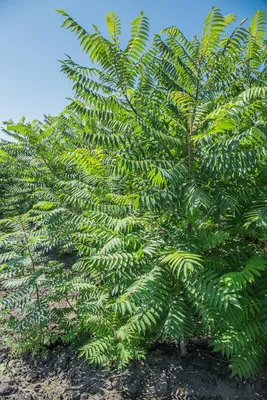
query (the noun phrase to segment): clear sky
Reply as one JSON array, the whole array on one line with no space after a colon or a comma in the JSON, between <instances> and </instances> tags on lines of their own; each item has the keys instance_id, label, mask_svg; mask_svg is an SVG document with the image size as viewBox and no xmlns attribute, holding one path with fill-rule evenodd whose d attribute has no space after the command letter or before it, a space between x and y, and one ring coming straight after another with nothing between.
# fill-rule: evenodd
<instances>
[{"instance_id":1,"label":"clear sky","mask_svg":"<svg viewBox=\"0 0 267 400\"><path fill-rule=\"evenodd\" d=\"M98 26L102 32L106 32L105 17L109 11L115 11L121 18L123 25L123 38L128 38L130 22L143 10L150 19L151 27L151 33L157 33L161 29L175 24L189 37L201 34L203 21L213 5L217 6L226 14L232 12L236 13L240 18L250 17L259 9L267 11L267 0L119 0L0 0L0 52L1 56L0 69L0 122L11 118L16 121L23 115L29 120L37 118L42 119L43 113L58 114L68 102L65 97L71 97L71 86L66 77L59 72L60 66L58 59L63 59L65 53L70 55L74 60L84 65L88 62L79 45L74 34L61 28L63 17L54 10L62 8L90 32L92 22Z\"/></svg>"}]
</instances>

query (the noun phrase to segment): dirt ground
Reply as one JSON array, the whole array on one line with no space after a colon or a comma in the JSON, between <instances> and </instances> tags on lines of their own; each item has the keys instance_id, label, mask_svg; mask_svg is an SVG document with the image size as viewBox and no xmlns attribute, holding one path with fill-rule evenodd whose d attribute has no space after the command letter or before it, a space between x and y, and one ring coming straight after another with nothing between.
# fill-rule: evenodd
<instances>
[{"instance_id":1,"label":"dirt ground","mask_svg":"<svg viewBox=\"0 0 267 400\"><path fill-rule=\"evenodd\" d=\"M47 355L40 355L33 357L29 355L18 357L13 356L9 349L0 345L0 398L4 400L69 400L104 399L109 400L132 399L141 399L226 400L238 399L242 400L267 399L267 368L255 379L244 381L231 377L227 362L217 354L212 353L205 343L195 343L190 346L188 356L184 359L180 357L180 353L177 348L166 345L158 345L150 351L145 362L133 362L124 373L120 374L116 371L107 371L102 368L88 365L83 358L79 358L66 347L58 346L48 351Z\"/></svg>"}]
</instances>

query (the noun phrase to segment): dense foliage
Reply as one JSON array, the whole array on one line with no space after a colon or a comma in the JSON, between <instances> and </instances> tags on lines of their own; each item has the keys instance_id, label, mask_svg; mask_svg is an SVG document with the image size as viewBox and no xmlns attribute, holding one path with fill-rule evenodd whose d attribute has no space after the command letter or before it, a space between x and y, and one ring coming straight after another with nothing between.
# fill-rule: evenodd
<instances>
[{"instance_id":1,"label":"dense foliage","mask_svg":"<svg viewBox=\"0 0 267 400\"><path fill-rule=\"evenodd\" d=\"M89 33L63 11L64 26L76 34L82 47L95 67L82 67L69 58L62 62L62 72L72 81L75 96L61 115L30 123L6 121L4 131L16 141L2 140L0 149L1 249L1 282L10 294L1 300L2 313L8 322L9 336L13 338L13 345L21 351L36 349L59 339L80 344L81 352L89 361L107 365L114 362L122 369L133 359L143 359L153 341L178 340L185 355L187 341L191 336L206 335L214 349L228 355L234 375L246 376L256 373L265 359L267 342L267 281L266 232L267 216L266 145L267 135L266 90L267 74L265 28L265 12L258 11L250 23L244 20L237 24L235 15L224 16L214 7L205 20L202 39L187 40L177 27L166 28L150 42L149 21L143 13L133 21L130 41L123 50L119 41L121 27L119 17L112 12L107 15L109 38L104 37L95 25L93 33Z\"/></svg>"}]
</instances>

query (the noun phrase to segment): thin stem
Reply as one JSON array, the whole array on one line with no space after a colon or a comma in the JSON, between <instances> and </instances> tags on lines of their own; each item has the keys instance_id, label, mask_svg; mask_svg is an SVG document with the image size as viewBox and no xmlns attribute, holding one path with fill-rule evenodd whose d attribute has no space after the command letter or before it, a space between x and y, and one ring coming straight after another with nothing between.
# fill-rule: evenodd
<instances>
[{"instance_id":1,"label":"thin stem","mask_svg":"<svg viewBox=\"0 0 267 400\"><path fill-rule=\"evenodd\" d=\"M73 311L78 318L79 316L79 314L78 313L69 301L68 296L67 298L67 294L65 295L66 301L69 306Z\"/></svg>"},{"instance_id":2,"label":"thin stem","mask_svg":"<svg viewBox=\"0 0 267 400\"><path fill-rule=\"evenodd\" d=\"M29 239L24 227L23 223L20 220L20 223L23 233L25 241L25 245L27 252L29 255L31 261L31 265L33 274L35 274L36 270L33 256L32 255L29 245ZM39 312L41 315L41 306L39 289L37 283L35 282L34 286L35 286L37 301ZM40 334L42 338L41 322L40 323Z\"/></svg>"},{"instance_id":3,"label":"thin stem","mask_svg":"<svg viewBox=\"0 0 267 400\"><path fill-rule=\"evenodd\" d=\"M128 104L134 113L138 116L139 116L136 110L129 99L127 95L124 95L125 98Z\"/></svg>"},{"instance_id":4,"label":"thin stem","mask_svg":"<svg viewBox=\"0 0 267 400\"><path fill-rule=\"evenodd\" d=\"M189 126L188 139L188 143L187 147L188 153L188 157L189 171L190 181L191 181L193 173L193 164L194 158L193 149L193 145L191 137L193 133L194 129L194 123L197 106L198 99L199 95L200 83L200 73L201 75L200 68L201 64L199 60L199 66L197 80L195 98L194 106L190 120ZM188 223L188 231L191 232L192 230L192 222Z\"/></svg>"}]
</instances>

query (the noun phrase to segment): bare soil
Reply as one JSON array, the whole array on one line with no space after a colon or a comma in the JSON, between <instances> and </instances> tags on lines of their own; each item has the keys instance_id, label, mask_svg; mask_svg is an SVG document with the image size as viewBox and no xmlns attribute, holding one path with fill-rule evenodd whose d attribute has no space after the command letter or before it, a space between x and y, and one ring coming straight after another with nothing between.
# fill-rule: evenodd
<instances>
[{"instance_id":1,"label":"bare soil","mask_svg":"<svg viewBox=\"0 0 267 400\"><path fill-rule=\"evenodd\" d=\"M115 370L109 371L102 368L88 365L84 359L78 357L68 348L59 345L48 351L46 355L39 355L34 357L28 354L20 357L14 356L9 349L0 344L0 398L4 400L69 400L104 399L109 400L136 399L220 400L231 400L235 399L246 400L267 399L267 367L263 370L260 376L244 381L231 376L227 361L221 358L219 354L212 353L206 343L199 342L191 344L187 358L181 358L179 349L173 346L163 344L155 346L149 353L145 362L133 362L123 374Z\"/></svg>"}]
</instances>

